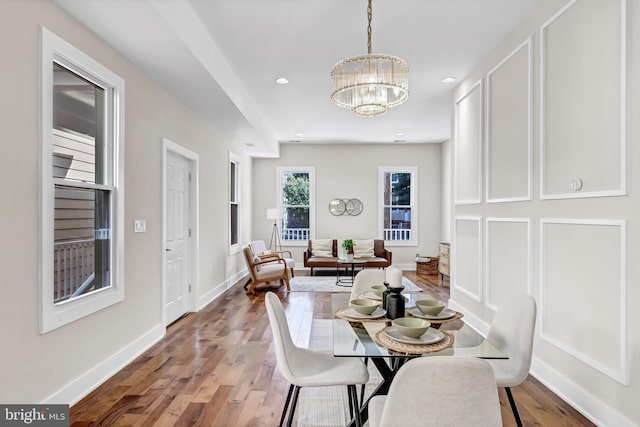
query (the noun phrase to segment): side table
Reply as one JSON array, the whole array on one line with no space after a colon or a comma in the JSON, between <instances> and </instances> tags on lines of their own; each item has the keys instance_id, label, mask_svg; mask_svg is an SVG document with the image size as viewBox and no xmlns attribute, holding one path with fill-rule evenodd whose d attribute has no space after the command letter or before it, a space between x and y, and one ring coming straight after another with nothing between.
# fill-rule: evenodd
<instances>
[{"instance_id":1,"label":"side table","mask_svg":"<svg viewBox=\"0 0 640 427\"><path fill-rule=\"evenodd\" d=\"M336 262L336 285L341 286L345 286L349 287L353 285L354 280L355 276L355 270L356 265L360 266L360 270L365 268L366 261L363 260L349 259L350 260L338 258ZM347 275L342 277L340 273L342 267L345 267ZM349 275L349 266L350 268L350 278Z\"/></svg>"}]
</instances>

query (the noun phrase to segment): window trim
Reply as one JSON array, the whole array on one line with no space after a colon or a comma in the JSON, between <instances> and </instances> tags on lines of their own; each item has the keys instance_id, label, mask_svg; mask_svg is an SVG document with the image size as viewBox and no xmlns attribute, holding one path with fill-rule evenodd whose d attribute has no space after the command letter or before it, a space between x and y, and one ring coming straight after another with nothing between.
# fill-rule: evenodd
<instances>
[{"instance_id":1,"label":"window trim","mask_svg":"<svg viewBox=\"0 0 640 427\"><path fill-rule=\"evenodd\" d=\"M418 202L417 198L418 192L418 167L414 166L380 166L378 172L378 235L380 239L384 239L384 177L385 173L411 173L411 191L410 195L411 203L409 206L411 209L411 230L412 240L385 240L385 246L393 247L406 246L418 246Z\"/></svg>"},{"instance_id":2,"label":"window trim","mask_svg":"<svg viewBox=\"0 0 640 427\"><path fill-rule=\"evenodd\" d=\"M228 221L228 246L229 256L241 252L242 232L241 222L240 220L241 216L239 211L241 204L241 187L240 161L240 157L229 150L228 157L228 209L229 214ZM235 203L237 206L237 238L238 240L236 244L231 244L231 205ZM231 201L231 163L235 164L235 201Z\"/></svg>"},{"instance_id":3,"label":"window trim","mask_svg":"<svg viewBox=\"0 0 640 427\"><path fill-rule=\"evenodd\" d=\"M315 221L315 167L311 166L282 166L277 168L276 178L277 200L277 210L281 213L279 223L280 234L282 233L283 225L283 217L282 213L284 204L282 194L282 180L281 178L283 173L309 173L309 239L315 239L316 232ZM302 246L306 247L308 245L307 240L287 240L281 239L282 244L288 246Z\"/></svg>"},{"instance_id":4,"label":"window trim","mask_svg":"<svg viewBox=\"0 0 640 427\"><path fill-rule=\"evenodd\" d=\"M123 79L83 52L45 28L41 27L40 98L40 130L41 134L40 155L40 263L39 304L40 308L39 331L43 334L122 301L124 297L124 127L125 83ZM52 118L53 104L52 94L53 80L52 65L55 62L105 89L106 109L105 125L106 139L111 147L107 167L109 174L109 187L112 191L111 263L112 269L111 286L87 294L59 304L54 304L52 280L53 276L54 213L54 179L52 175L52 136L53 122Z\"/></svg>"}]
</instances>

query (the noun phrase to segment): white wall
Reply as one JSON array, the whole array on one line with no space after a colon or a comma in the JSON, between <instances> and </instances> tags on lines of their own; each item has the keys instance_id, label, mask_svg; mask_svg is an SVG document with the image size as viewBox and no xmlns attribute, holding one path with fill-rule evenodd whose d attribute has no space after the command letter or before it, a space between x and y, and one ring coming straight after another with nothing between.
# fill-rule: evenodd
<instances>
[{"instance_id":1,"label":"white wall","mask_svg":"<svg viewBox=\"0 0 640 427\"><path fill-rule=\"evenodd\" d=\"M273 223L266 220L266 209L276 207L277 198L276 187L276 168L280 166L314 166L316 182L316 238L378 238L378 166L418 166L419 246L402 247L386 245L393 253L393 264L415 269L415 253L437 255L441 223L441 144L343 144L282 144L279 159L255 159L253 181L253 211L254 235L258 238L264 238L268 245ZM346 199L355 198L362 200L363 210L359 216L334 216L328 211L329 202L336 198ZM302 268L303 260L302 252L306 247L305 241L303 246L290 246L297 264Z\"/></svg>"},{"instance_id":2,"label":"white wall","mask_svg":"<svg viewBox=\"0 0 640 427\"><path fill-rule=\"evenodd\" d=\"M227 248L227 151L235 148L230 137L218 134L204 119L196 115L161 89L104 43L48 1L1 1L0 6L0 46L5 59L0 70L0 80L5 82L0 102L0 135L3 163L0 190L1 209L0 226L5 243L0 250L0 269L3 273L0 289L0 340L2 347L0 370L0 403L73 402L163 335L162 314L162 141L163 136L200 155L200 265L198 289L202 304L228 285L230 280L245 268L240 254L229 256ZM39 156L39 87L40 29L41 24L57 34L124 78L126 83L125 152L125 301L43 335L38 334ZM133 234L133 219L147 219L147 233ZM249 192L251 160L245 159L243 176ZM250 216L242 219L245 234L251 231ZM248 202L243 208L244 214L251 208Z\"/></svg>"},{"instance_id":3,"label":"white wall","mask_svg":"<svg viewBox=\"0 0 640 427\"><path fill-rule=\"evenodd\" d=\"M640 373L638 369L640 338L637 329L640 317L633 302L640 301L640 266L635 260L640 249L637 226L640 210L640 198L634 191L640 185L640 157L631 154L640 141L640 123L636 118L640 102L640 63L640 8L631 0L625 14L626 1L581 0L575 3L562 0L548 0L460 83L452 98L452 108L456 115L452 128L451 154L452 170L452 254L451 300L466 312L466 319L485 331L502 300L511 292L529 292L539 303L532 373L599 425L622 426L640 424Z\"/></svg>"}]
</instances>

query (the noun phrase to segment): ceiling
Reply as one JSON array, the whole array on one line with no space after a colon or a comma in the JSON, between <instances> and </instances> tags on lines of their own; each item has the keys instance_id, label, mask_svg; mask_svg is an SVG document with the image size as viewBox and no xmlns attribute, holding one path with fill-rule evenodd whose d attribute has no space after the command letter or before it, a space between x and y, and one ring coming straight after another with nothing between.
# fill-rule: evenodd
<instances>
[{"instance_id":1,"label":"ceiling","mask_svg":"<svg viewBox=\"0 0 640 427\"><path fill-rule=\"evenodd\" d=\"M52 0L104 40L174 96L245 146L251 155L268 157L277 156L280 143L375 142L438 143L450 138L450 97L455 83L442 83L442 77L455 76L459 81L539 4L540 0L373 0L372 52L400 56L410 66L409 99L383 116L361 117L335 105L330 98L330 70L340 59L367 53L367 0ZM286 77L290 83L282 86L274 81L279 77Z\"/></svg>"}]
</instances>

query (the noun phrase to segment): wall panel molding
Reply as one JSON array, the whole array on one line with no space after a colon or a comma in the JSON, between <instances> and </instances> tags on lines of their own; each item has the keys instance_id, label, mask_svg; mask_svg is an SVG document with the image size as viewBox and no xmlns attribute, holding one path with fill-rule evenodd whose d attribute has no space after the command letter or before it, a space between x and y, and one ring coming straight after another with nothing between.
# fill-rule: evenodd
<instances>
[{"instance_id":1,"label":"wall panel molding","mask_svg":"<svg viewBox=\"0 0 640 427\"><path fill-rule=\"evenodd\" d=\"M482 250L482 224L480 216L456 216L454 219L454 230L451 261L452 275L450 279L453 287L457 290L481 304L483 295L482 288L482 261L483 257ZM465 270L459 268L460 265L465 265Z\"/></svg>"},{"instance_id":2,"label":"wall panel molding","mask_svg":"<svg viewBox=\"0 0 640 427\"><path fill-rule=\"evenodd\" d=\"M569 3L540 27L540 199L554 199L617 196L626 194L627 121L627 70L628 66L627 39L627 0L601 2L596 0L575 1Z\"/></svg>"},{"instance_id":3,"label":"wall panel molding","mask_svg":"<svg viewBox=\"0 0 640 427\"><path fill-rule=\"evenodd\" d=\"M465 204L474 204L481 203L482 191L483 127L483 93L482 80L478 80L468 91L455 101L454 154L454 203L458 205Z\"/></svg>"},{"instance_id":4,"label":"wall panel molding","mask_svg":"<svg viewBox=\"0 0 640 427\"><path fill-rule=\"evenodd\" d=\"M628 384L627 368L626 263L626 221L613 219L540 219L540 335L542 339L622 384Z\"/></svg>"},{"instance_id":5,"label":"wall panel molding","mask_svg":"<svg viewBox=\"0 0 640 427\"><path fill-rule=\"evenodd\" d=\"M531 200L532 194L532 97L532 40L530 36L497 65L487 73L486 82L486 171L485 175L487 203L522 201Z\"/></svg>"},{"instance_id":6,"label":"wall panel molding","mask_svg":"<svg viewBox=\"0 0 640 427\"><path fill-rule=\"evenodd\" d=\"M531 227L529 218L500 218L490 217L486 219L485 230L485 305L495 312L503 299L513 292L525 292L532 296Z\"/></svg>"}]
</instances>

